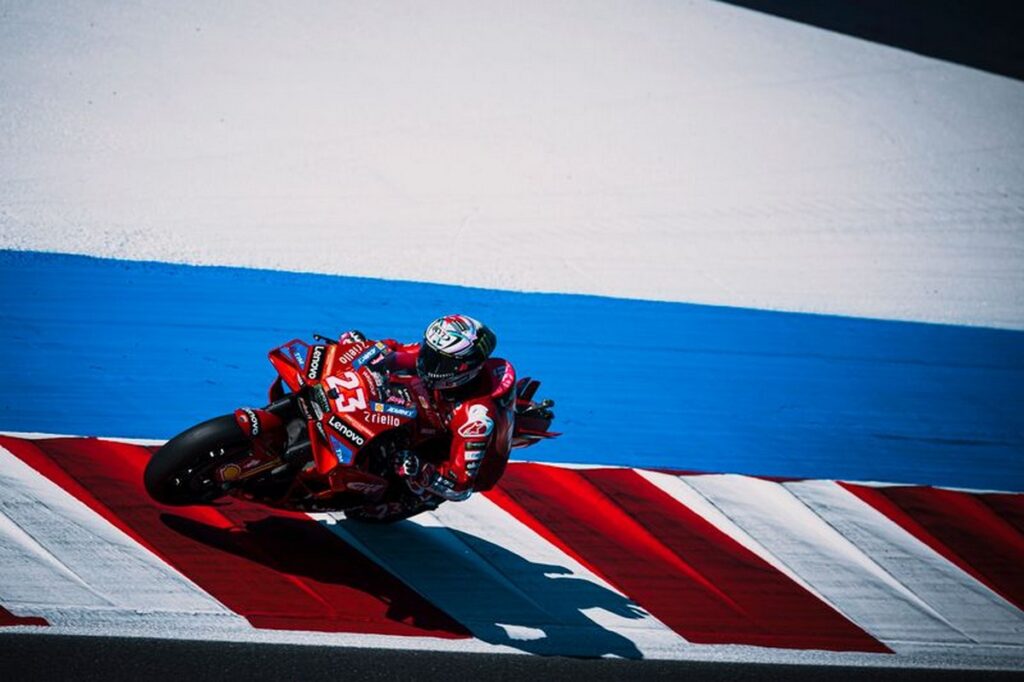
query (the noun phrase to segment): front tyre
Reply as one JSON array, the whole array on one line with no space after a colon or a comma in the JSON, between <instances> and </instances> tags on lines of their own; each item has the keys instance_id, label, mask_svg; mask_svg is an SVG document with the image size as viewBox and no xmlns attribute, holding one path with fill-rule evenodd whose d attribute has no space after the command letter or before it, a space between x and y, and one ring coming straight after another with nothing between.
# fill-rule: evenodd
<instances>
[{"instance_id":1,"label":"front tyre","mask_svg":"<svg viewBox=\"0 0 1024 682\"><path fill-rule=\"evenodd\" d=\"M238 425L233 415L226 415L206 421L190 428L170 440L153 455L146 467L143 479L146 490L155 501L167 505L184 505L208 503L224 494L224 490L213 480L213 470L218 464L249 449L249 441Z\"/></svg>"}]
</instances>

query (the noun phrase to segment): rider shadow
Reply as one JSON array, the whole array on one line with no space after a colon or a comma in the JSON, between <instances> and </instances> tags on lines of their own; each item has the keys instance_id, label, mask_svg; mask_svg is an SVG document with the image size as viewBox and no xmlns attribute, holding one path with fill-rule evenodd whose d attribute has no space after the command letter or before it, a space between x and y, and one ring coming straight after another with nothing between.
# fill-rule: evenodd
<instances>
[{"instance_id":1,"label":"rider shadow","mask_svg":"<svg viewBox=\"0 0 1024 682\"><path fill-rule=\"evenodd\" d=\"M536 654L585 657L616 656L624 658L643 658L634 642L592 620L582 610L601 609L623 619L640 620L645 613L628 598L590 581L573 576L566 566L532 562L509 550L470 533L442 527L427 527L408 521L385 525L341 522L342 538L350 534L371 551L372 558L400 580L381 580L380 571L368 571L362 554L347 554L318 523L289 517L269 516L244 522L244 528L219 528L167 512L160 517L175 532L206 545L263 565L275 571L328 584L339 584L365 592L389 604L386 617L427 629L453 631L453 624L439 614L425 613L420 595L482 640Z\"/></svg>"},{"instance_id":2,"label":"rider shadow","mask_svg":"<svg viewBox=\"0 0 1024 682\"><path fill-rule=\"evenodd\" d=\"M645 612L629 599L596 583L572 575L571 569L565 566L532 562L501 546L469 533L444 527L426 527L407 521L384 527L369 528L348 522L342 524L343 530L350 531L394 572L465 626L480 640L536 654L584 657L618 656L624 658L643 658L634 641L599 624L585 614L583 610L602 609L622 619L637 620L645 618Z\"/></svg>"},{"instance_id":3,"label":"rider shadow","mask_svg":"<svg viewBox=\"0 0 1024 682\"><path fill-rule=\"evenodd\" d=\"M340 546L336 538L311 519L271 515L246 520L238 519L239 526L228 528L212 526L181 515L163 513L160 520L174 532L209 547L266 567L275 573L304 578L326 585L341 585L367 594L387 605L385 616L389 620L408 624L424 630L463 634L465 629L392 576L377 570L368 570L372 563L354 549ZM276 615L297 616L296 625L301 628L300 619L311 615L301 604L283 604L271 608L281 611ZM343 618L346 603L335 603L339 597L326 596ZM334 616L324 615L330 621Z\"/></svg>"}]
</instances>

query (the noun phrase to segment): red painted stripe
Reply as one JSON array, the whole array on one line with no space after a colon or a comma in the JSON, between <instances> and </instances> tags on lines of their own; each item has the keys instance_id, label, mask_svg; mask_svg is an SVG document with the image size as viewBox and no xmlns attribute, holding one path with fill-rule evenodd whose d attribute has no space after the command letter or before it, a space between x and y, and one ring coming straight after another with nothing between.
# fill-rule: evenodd
<instances>
[{"instance_id":1,"label":"red painted stripe","mask_svg":"<svg viewBox=\"0 0 1024 682\"><path fill-rule=\"evenodd\" d=\"M981 500L999 516L1016 529L1019 533L1024 534L1024 494L993 493L975 495Z\"/></svg>"},{"instance_id":2,"label":"red painted stripe","mask_svg":"<svg viewBox=\"0 0 1024 682\"><path fill-rule=\"evenodd\" d=\"M560 545L689 641L700 643L728 643L789 648L852 651L889 652L887 648L823 602L692 511L629 469L574 470L530 464L511 464L491 499Z\"/></svg>"},{"instance_id":3,"label":"red painted stripe","mask_svg":"<svg viewBox=\"0 0 1024 682\"><path fill-rule=\"evenodd\" d=\"M43 618L35 616L29 616L25 617L16 615L8 611L0 605L0 627L29 625L40 626L47 626L48 622Z\"/></svg>"},{"instance_id":4,"label":"red painted stripe","mask_svg":"<svg viewBox=\"0 0 1024 682\"><path fill-rule=\"evenodd\" d=\"M150 545L138 533L98 500L93 494L53 461L34 444L38 441L24 440L10 437L0 436L0 445L80 501L84 503L110 523L153 552L159 554L154 547Z\"/></svg>"},{"instance_id":5,"label":"red painted stripe","mask_svg":"<svg viewBox=\"0 0 1024 682\"><path fill-rule=\"evenodd\" d=\"M55 439L10 444L6 438L1 443L19 457L144 544L233 611L247 618L255 627L458 638L471 636L462 626L336 536L303 514L272 512L257 505L236 501L221 507L163 507L151 501L142 488L142 472L151 452L139 446L84 439Z\"/></svg>"},{"instance_id":6,"label":"red painted stripe","mask_svg":"<svg viewBox=\"0 0 1024 682\"><path fill-rule=\"evenodd\" d=\"M915 486L898 486L875 488L851 484L842 484L851 492L886 516L950 561L1020 608L1024 608L1024 537L1021 531L1021 496L978 495L957 491Z\"/></svg>"}]
</instances>

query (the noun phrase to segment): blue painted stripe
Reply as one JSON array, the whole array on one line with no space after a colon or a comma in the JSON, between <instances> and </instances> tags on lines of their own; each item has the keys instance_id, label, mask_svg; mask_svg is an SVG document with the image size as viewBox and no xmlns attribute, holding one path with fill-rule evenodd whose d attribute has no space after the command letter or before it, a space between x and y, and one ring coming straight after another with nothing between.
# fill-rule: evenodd
<instances>
[{"instance_id":1,"label":"blue painted stripe","mask_svg":"<svg viewBox=\"0 0 1024 682\"><path fill-rule=\"evenodd\" d=\"M264 353L287 339L358 327L369 335L414 340L434 315L459 310L489 322L499 334L499 354L512 360L520 372L543 379L542 393L557 399L558 426L566 436L521 453L548 461L607 463L798 477L833 477L1024 490L1024 333L1017 332L571 295L526 294L461 287L220 267L198 267L0 250L0 429L166 438L190 424L245 404L261 404L273 373Z\"/></svg>"}]
</instances>

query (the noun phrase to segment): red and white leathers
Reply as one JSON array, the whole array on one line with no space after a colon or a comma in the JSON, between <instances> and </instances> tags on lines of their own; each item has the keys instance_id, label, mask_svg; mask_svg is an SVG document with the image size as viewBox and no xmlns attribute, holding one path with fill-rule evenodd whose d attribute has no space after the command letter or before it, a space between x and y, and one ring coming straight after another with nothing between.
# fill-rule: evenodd
<instances>
[{"instance_id":1,"label":"red and white leathers","mask_svg":"<svg viewBox=\"0 0 1024 682\"><path fill-rule=\"evenodd\" d=\"M486 361L478 376L464 386L444 391L436 390L430 391L432 402L451 436L448 458L438 465L424 464L419 473L407 482L414 493L421 489L449 500L464 500L474 492L491 489L502 475L510 454L513 428L515 371L511 364L504 359L492 358ZM392 371L415 373L420 344L402 344L389 339L382 341L393 351L386 362Z\"/></svg>"}]
</instances>

